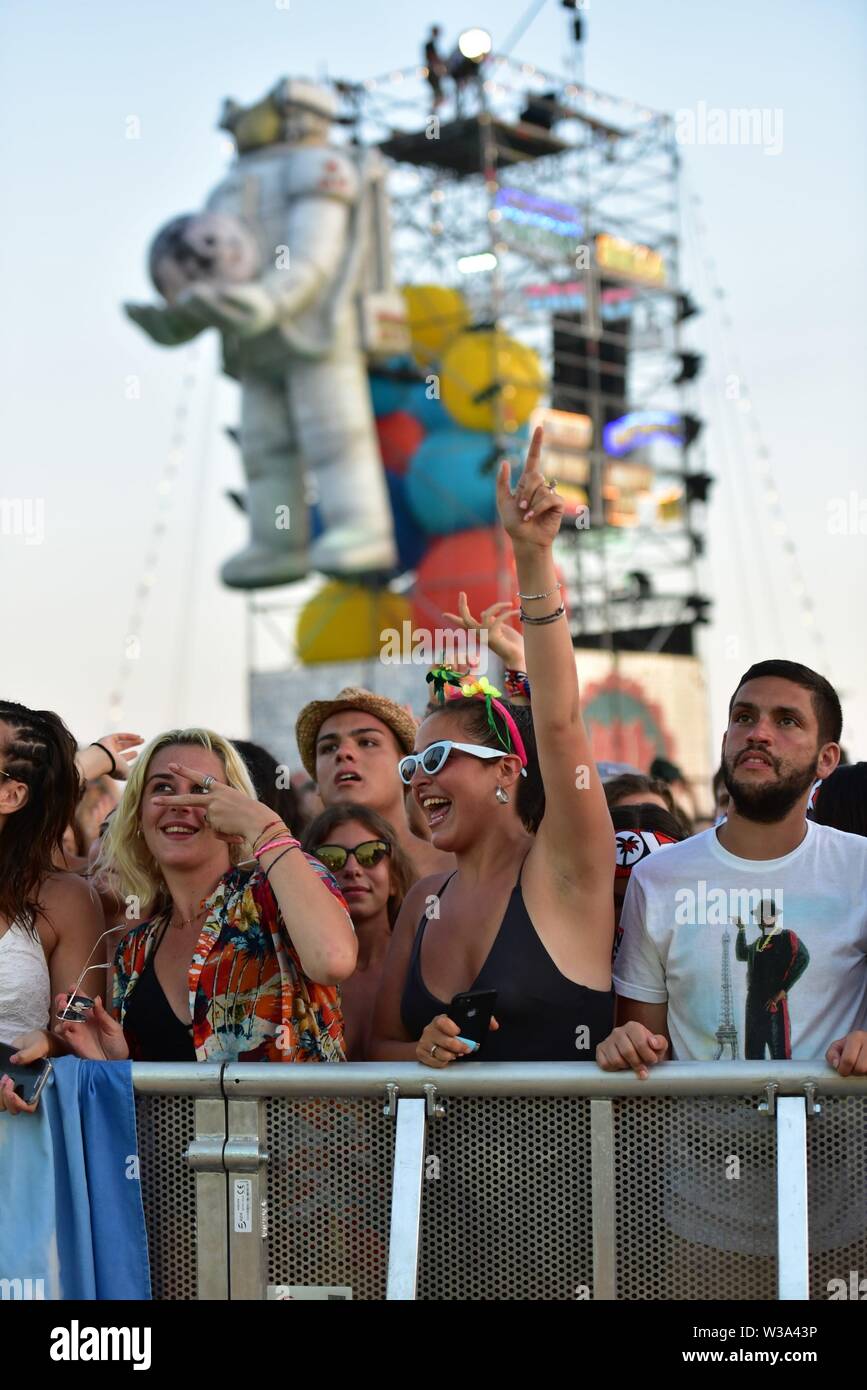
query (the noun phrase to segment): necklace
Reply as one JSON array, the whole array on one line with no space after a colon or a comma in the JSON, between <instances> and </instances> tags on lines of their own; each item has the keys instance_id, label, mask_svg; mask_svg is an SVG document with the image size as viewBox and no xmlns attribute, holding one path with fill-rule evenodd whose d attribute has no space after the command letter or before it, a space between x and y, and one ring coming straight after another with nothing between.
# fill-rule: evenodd
<instances>
[{"instance_id":1,"label":"necklace","mask_svg":"<svg viewBox=\"0 0 867 1390\"><path fill-rule=\"evenodd\" d=\"M181 930L192 925L196 921L207 911L207 906L199 909L197 913L190 917L176 922L173 920L174 916L174 906L169 919L170 924L177 930Z\"/></svg>"}]
</instances>

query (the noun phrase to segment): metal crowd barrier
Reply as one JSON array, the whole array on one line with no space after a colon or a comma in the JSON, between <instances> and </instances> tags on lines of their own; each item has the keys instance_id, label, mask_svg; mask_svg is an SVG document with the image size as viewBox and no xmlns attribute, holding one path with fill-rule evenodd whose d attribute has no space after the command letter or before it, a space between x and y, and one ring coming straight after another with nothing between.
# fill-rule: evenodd
<instances>
[{"instance_id":1,"label":"metal crowd barrier","mask_svg":"<svg viewBox=\"0 0 867 1390\"><path fill-rule=\"evenodd\" d=\"M785 1299L854 1297L867 1268L867 1078L843 1078L821 1062L666 1063L641 1082L631 1074L605 1074L591 1064L458 1064L439 1072L412 1064L305 1065L134 1065L143 1191L155 1297L163 1299L282 1299L567 1300Z\"/></svg>"}]
</instances>

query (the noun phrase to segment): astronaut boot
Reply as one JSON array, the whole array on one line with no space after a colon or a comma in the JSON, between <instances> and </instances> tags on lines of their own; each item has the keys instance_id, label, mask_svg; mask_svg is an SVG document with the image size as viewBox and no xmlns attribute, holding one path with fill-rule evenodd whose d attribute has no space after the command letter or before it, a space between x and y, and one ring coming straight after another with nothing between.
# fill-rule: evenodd
<instances>
[{"instance_id":1,"label":"astronaut boot","mask_svg":"<svg viewBox=\"0 0 867 1390\"><path fill-rule=\"evenodd\" d=\"M310 567L336 577L373 573L390 572L397 566L397 555L393 532L390 525L384 530L378 517L330 528L313 543L310 554Z\"/></svg>"},{"instance_id":2,"label":"astronaut boot","mask_svg":"<svg viewBox=\"0 0 867 1390\"><path fill-rule=\"evenodd\" d=\"M291 583L306 576L310 568L307 540L307 511L302 495L298 503L290 506L288 499L298 492L284 476L249 480L246 495L248 516L250 523L250 541L246 548L225 562L221 570L222 581L229 587L241 589L255 589Z\"/></svg>"}]
</instances>

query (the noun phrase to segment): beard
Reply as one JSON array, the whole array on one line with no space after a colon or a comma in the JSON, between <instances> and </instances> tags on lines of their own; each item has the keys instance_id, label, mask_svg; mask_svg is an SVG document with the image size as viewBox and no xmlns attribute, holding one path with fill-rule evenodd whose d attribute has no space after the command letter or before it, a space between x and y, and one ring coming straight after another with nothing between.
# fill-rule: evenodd
<instances>
[{"instance_id":1,"label":"beard","mask_svg":"<svg viewBox=\"0 0 867 1390\"><path fill-rule=\"evenodd\" d=\"M746 785L735 780L735 770L728 760L723 760L723 778L734 808L740 816L748 820L765 824L771 824L782 821L812 785L817 775L817 759L808 766L792 769L783 776L779 775L780 763L772 758L773 769L778 775L776 782L766 785Z\"/></svg>"}]
</instances>

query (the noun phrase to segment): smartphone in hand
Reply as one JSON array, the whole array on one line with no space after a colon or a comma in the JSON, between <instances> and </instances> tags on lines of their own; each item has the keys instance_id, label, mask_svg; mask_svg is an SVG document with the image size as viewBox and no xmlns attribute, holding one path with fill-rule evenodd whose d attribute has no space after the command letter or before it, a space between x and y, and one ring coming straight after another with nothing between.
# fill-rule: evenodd
<instances>
[{"instance_id":1,"label":"smartphone in hand","mask_svg":"<svg viewBox=\"0 0 867 1390\"><path fill-rule=\"evenodd\" d=\"M0 1075L7 1075L12 1079L16 1095L27 1104L36 1104L51 1072L51 1062L46 1058L39 1062L23 1065L19 1063L12 1064L9 1059L19 1051L16 1047L0 1043Z\"/></svg>"},{"instance_id":2,"label":"smartphone in hand","mask_svg":"<svg viewBox=\"0 0 867 1390\"><path fill-rule=\"evenodd\" d=\"M458 1024L462 1038L481 1044L487 1036L497 1000L497 990L461 992L454 996L446 1012L448 1017Z\"/></svg>"}]
</instances>

